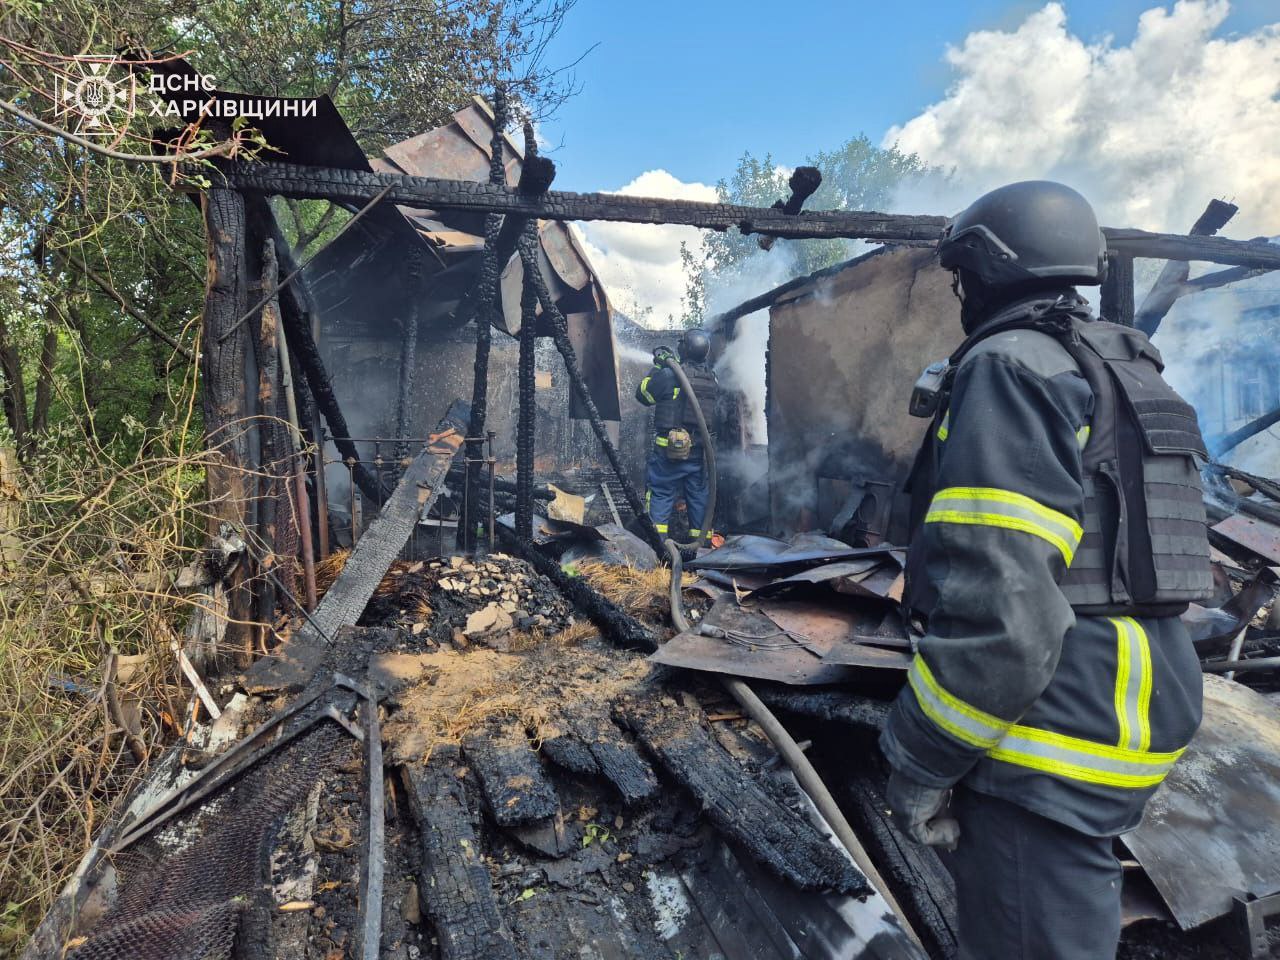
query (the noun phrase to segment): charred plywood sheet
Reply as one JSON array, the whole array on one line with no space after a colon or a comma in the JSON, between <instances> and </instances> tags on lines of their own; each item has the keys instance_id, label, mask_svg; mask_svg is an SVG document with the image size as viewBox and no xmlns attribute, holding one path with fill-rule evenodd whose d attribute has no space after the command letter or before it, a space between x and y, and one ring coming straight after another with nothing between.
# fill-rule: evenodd
<instances>
[{"instance_id":1,"label":"charred plywood sheet","mask_svg":"<svg viewBox=\"0 0 1280 960\"><path fill-rule=\"evenodd\" d=\"M947 356L963 336L947 273L939 268L932 250L897 248L879 251L784 295L771 309L768 378L768 416L771 508L775 533L826 527L858 483L873 479L901 480L927 424L907 414L910 391L924 365Z\"/></svg>"}]
</instances>

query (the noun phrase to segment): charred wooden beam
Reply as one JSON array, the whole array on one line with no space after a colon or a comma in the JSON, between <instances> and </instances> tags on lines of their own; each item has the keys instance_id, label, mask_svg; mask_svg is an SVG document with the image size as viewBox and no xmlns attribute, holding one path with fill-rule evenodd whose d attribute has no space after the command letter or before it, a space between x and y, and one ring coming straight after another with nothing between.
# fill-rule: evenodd
<instances>
[{"instance_id":1,"label":"charred wooden beam","mask_svg":"<svg viewBox=\"0 0 1280 960\"><path fill-rule=\"evenodd\" d=\"M1272 271L1268 268L1235 267L1228 269L1214 272L1189 279L1182 284L1182 294L1197 293L1257 277Z\"/></svg>"},{"instance_id":2,"label":"charred wooden beam","mask_svg":"<svg viewBox=\"0 0 1280 960\"><path fill-rule=\"evenodd\" d=\"M464 755L471 769L476 772L493 820L501 827L515 827L546 821L554 817L559 810L557 795L526 735L523 725L515 722L507 722L493 725L467 736L463 743Z\"/></svg>"},{"instance_id":3,"label":"charred wooden beam","mask_svg":"<svg viewBox=\"0 0 1280 960\"><path fill-rule=\"evenodd\" d=\"M247 496L246 481L249 443L245 403L247 329L235 325L247 306L248 246L245 198L233 190L211 189L202 196L202 211L206 229L207 269L200 364L206 445L212 456L206 472L210 503L209 536L219 536L224 525L237 533L245 528ZM230 648L243 649L249 633L247 625L251 618L252 597L242 567L234 573L229 588L229 615L226 639Z\"/></svg>"},{"instance_id":4,"label":"charred wooden beam","mask_svg":"<svg viewBox=\"0 0 1280 960\"><path fill-rule=\"evenodd\" d=\"M1153 335L1162 320L1179 296L1186 292L1185 285L1190 270L1187 261L1171 261L1164 267L1136 313L1134 324L1149 336ZM1189 231L1191 236L1207 236L1216 234L1234 215L1239 209L1236 205L1213 199Z\"/></svg>"},{"instance_id":5,"label":"charred wooden beam","mask_svg":"<svg viewBox=\"0 0 1280 960\"><path fill-rule=\"evenodd\" d=\"M1134 265L1132 256L1113 252L1108 255L1109 267L1101 292L1100 313L1103 318L1112 322L1126 326L1132 326L1134 322Z\"/></svg>"},{"instance_id":6,"label":"charred wooden beam","mask_svg":"<svg viewBox=\"0 0 1280 960\"><path fill-rule=\"evenodd\" d=\"M476 344L473 372L471 411L466 450L466 489L457 532L458 547L470 552L475 550L477 540L476 531L486 518L488 503L483 499L480 472L470 469L481 461L487 414L488 376L492 334L489 317L500 302L500 277L503 264L497 256L502 224L495 212L485 216L484 242L479 279L473 292L476 305ZM500 84L495 91L494 110L494 126L490 147L489 185L500 187L505 184L504 137L507 116L505 90Z\"/></svg>"},{"instance_id":7,"label":"charred wooden beam","mask_svg":"<svg viewBox=\"0 0 1280 960\"><path fill-rule=\"evenodd\" d=\"M572 577L565 573L559 564L519 537L508 526L497 524L496 534L504 549L530 563L539 574L552 581L559 591L600 630L601 634L619 647L649 652L657 650L657 639L652 631L630 616L619 606L593 588L582 577Z\"/></svg>"},{"instance_id":8,"label":"charred wooden beam","mask_svg":"<svg viewBox=\"0 0 1280 960\"><path fill-rule=\"evenodd\" d=\"M832 721L877 731L887 722L890 703L880 699L864 696L845 690L812 690L767 683L753 683L753 688L761 700L773 708L825 721Z\"/></svg>"},{"instance_id":9,"label":"charred wooden beam","mask_svg":"<svg viewBox=\"0 0 1280 960\"><path fill-rule=\"evenodd\" d=\"M1225 434L1209 438L1208 443L1209 450L1214 457L1220 457L1240 444L1280 422L1280 407L1255 419L1235 430Z\"/></svg>"},{"instance_id":10,"label":"charred wooden beam","mask_svg":"<svg viewBox=\"0 0 1280 960\"><path fill-rule=\"evenodd\" d=\"M712 736L698 715L667 697L652 696L623 700L616 709L619 720L631 728L669 774L698 799L711 822L726 837L777 876L804 890L833 890L854 895L871 894L872 887L847 857L777 793L780 785L768 784L765 776L747 772Z\"/></svg>"},{"instance_id":11,"label":"charred wooden beam","mask_svg":"<svg viewBox=\"0 0 1280 960\"><path fill-rule=\"evenodd\" d=\"M339 627L356 623L388 569L403 548L422 513L429 509L441 490L450 465L462 444L469 416L465 402L454 401L426 447L413 460L379 514L352 551L340 575L298 633L278 651L259 660L245 675L245 686L251 691L298 690L311 679Z\"/></svg>"},{"instance_id":12,"label":"charred wooden beam","mask_svg":"<svg viewBox=\"0 0 1280 960\"><path fill-rule=\"evenodd\" d=\"M644 759L636 745L629 741L607 716L579 712L571 716L562 716L551 724L553 733L542 740L542 751L556 764L574 773L602 776L611 783L628 806L652 799L658 792L658 781L649 763Z\"/></svg>"},{"instance_id":13,"label":"charred wooden beam","mask_svg":"<svg viewBox=\"0 0 1280 960\"><path fill-rule=\"evenodd\" d=\"M794 216L772 208L594 193L584 194L555 191L532 197L499 185L288 164L228 164L224 169L225 184L240 189L292 197L366 201L390 184L388 201L428 209L447 209L478 213L514 214L533 219L562 220L600 220L658 224L667 223L723 230L733 227L745 232L793 238L818 237L848 237L875 240L936 240L946 221L945 217L852 212L802 212Z\"/></svg>"},{"instance_id":14,"label":"charred wooden beam","mask_svg":"<svg viewBox=\"0 0 1280 960\"><path fill-rule=\"evenodd\" d=\"M389 186L388 201L418 208L518 215L545 220L586 220L685 225L723 231L729 229L794 239L843 237L882 242L937 241L948 219L944 216L891 214L857 211L802 211L794 217L773 208L607 194L554 191L531 197L503 186L473 182L276 163L232 164L222 167L221 184L238 189L290 197L366 202ZM1280 268L1280 246L1264 242L1153 233L1136 229L1103 227L1110 249L1135 257L1182 260L1196 260L1255 267Z\"/></svg>"},{"instance_id":15,"label":"charred wooden beam","mask_svg":"<svg viewBox=\"0 0 1280 960\"><path fill-rule=\"evenodd\" d=\"M844 779L842 808L849 811L851 821L890 880L892 891L908 912L914 929L919 932L929 950L929 956L952 957L956 954L958 926L954 881L933 848L916 843L901 833L893 822L883 792L884 777L874 778L865 768Z\"/></svg>"},{"instance_id":16,"label":"charred wooden beam","mask_svg":"<svg viewBox=\"0 0 1280 960\"><path fill-rule=\"evenodd\" d=\"M418 887L426 915L434 928L442 960L516 960L517 953L501 917L488 868L481 855L481 845L472 823L462 782L457 747L437 747L427 768L401 768L409 805L419 829L421 857Z\"/></svg>"},{"instance_id":17,"label":"charred wooden beam","mask_svg":"<svg viewBox=\"0 0 1280 960\"><path fill-rule=\"evenodd\" d=\"M1216 236L1199 237L1173 234L1159 234L1134 229L1105 227L1103 231L1110 250L1137 258L1161 259L1185 261L1202 261L1259 268L1280 269L1280 245L1261 240L1238 241Z\"/></svg>"}]
</instances>

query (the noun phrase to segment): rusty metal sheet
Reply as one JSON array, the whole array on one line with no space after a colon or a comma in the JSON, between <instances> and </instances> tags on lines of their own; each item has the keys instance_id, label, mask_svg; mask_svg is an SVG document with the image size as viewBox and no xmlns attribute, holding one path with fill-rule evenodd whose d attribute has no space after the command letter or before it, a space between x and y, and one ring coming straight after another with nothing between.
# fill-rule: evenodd
<instances>
[{"instance_id":1,"label":"rusty metal sheet","mask_svg":"<svg viewBox=\"0 0 1280 960\"><path fill-rule=\"evenodd\" d=\"M575 290L582 290L591 280L590 266L585 257L571 241L569 226L559 221L540 221L539 226L540 239L543 252L555 276L566 286Z\"/></svg>"},{"instance_id":2,"label":"rusty metal sheet","mask_svg":"<svg viewBox=\"0 0 1280 960\"><path fill-rule=\"evenodd\" d=\"M857 676L857 668L907 669L910 656L882 645L889 639L875 634L882 627L876 618L867 619L858 612L814 604L779 603L755 610L743 609L731 598L721 598L704 619L709 626L764 638L780 629L795 631L797 639L773 635L754 644L691 633L678 634L648 658L654 662L694 670L782 682L791 685L812 685L846 682ZM876 644L858 642L859 634L875 638Z\"/></svg>"},{"instance_id":3,"label":"rusty metal sheet","mask_svg":"<svg viewBox=\"0 0 1280 960\"><path fill-rule=\"evenodd\" d=\"M621 421L621 412L618 360L614 339L611 318L608 314L594 313L571 313L566 316L569 338L577 355L584 381L602 419L608 421ZM570 417L584 419L588 413L571 393Z\"/></svg>"},{"instance_id":4,"label":"rusty metal sheet","mask_svg":"<svg viewBox=\"0 0 1280 960\"><path fill-rule=\"evenodd\" d=\"M809 569L772 581L758 588L752 593L752 597L772 596L800 588L822 586L840 594L883 600L896 600L893 594L902 572L903 564L901 557L895 554L885 555L881 554L827 564Z\"/></svg>"},{"instance_id":5,"label":"rusty metal sheet","mask_svg":"<svg viewBox=\"0 0 1280 960\"><path fill-rule=\"evenodd\" d=\"M1280 528L1261 519L1237 513L1214 525L1211 530L1227 540L1268 560L1274 564L1280 564Z\"/></svg>"},{"instance_id":6,"label":"rusty metal sheet","mask_svg":"<svg viewBox=\"0 0 1280 960\"><path fill-rule=\"evenodd\" d=\"M1233 895L1248 894L1263 896L1280 891L1280 707L1247 686L1206 674L1204 678L1204 721L1189 748L1149 803L1142 824L1122 839L1144 868L1182 928L1189 929L1231 911Z\"/></svg>"},{"instance_id":7,"label":"rusty metal sheet","mask_svg":"<svg viewBox=\"0 0 1280 960\"><path fill-rule=\"evenodd\" d=\"M910 639L900 617L894 611L886 614L884 610L838 603L798 602L791 600L769 600L755 605L756 609L782 628L810 638L824 645L823 660L835 663L861 663L861 653L854 652L846 654L855 659L845 659L846 652L867 646L910 650ZM911 660L907 658L899 661L886 660L872 665L909 667Z\"/></svg>"},{"instance_id":8,"label":"rusty metal sheet","mask_svg":"<svg viewBox=\"0 0 1280 960\"><path fill-rule=\"evenodd\" d=\"M720 570L726 572L744 570L772 573L776 577L798 572L801 568L867 557L885 557L893 555L895 549L887 546L856 548L820 534L808 532L795 535L788 540L751 534L729 536L721 547L700 556L685 566L690 570Z\"/></svg>"}]
</instances>

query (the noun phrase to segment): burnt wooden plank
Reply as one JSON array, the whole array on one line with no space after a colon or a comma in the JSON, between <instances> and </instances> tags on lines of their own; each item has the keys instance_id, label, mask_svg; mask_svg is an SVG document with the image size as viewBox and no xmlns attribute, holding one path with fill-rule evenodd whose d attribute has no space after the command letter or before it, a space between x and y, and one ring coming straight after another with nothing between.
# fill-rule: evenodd
<instances>
[{"instance_id":1,"label":"burnt wooden plank","mask_svg":"<svg viewBox=\"0 0 1280 960\"><path fill-rule=\"evenodd\" d=\"M651 799L658 793L659 785L656 775L635 744L631 743L608 717L601 715L588 715L575 719L574 728L597 762L601 775L611 783L628 806Z\"/></svg>"},{"instance_id":2,"label":"burnt wooden plank","mask_svg":"<svg viewBox=\"0 0 1280 960\"><path fill-rule=\"evenodd\" d=\"M668 697L655 697L623 699L616 708L619 719L634 731L663 767L701 802L705 814L724 836L777 876L804 890L831 890L859 895L873 892L858 869L803 816L780 799L776 791L767 789L761 775L746 771L712 736L698 715Z\"/></svg>"},{"instance_id":3,"label":"burnt wooden plank","mask_svg":"<svg viewBox=\"0 0 1280 960\"><path fill-rule=\"evenodd\" d=\"M764 683L752 685L758 695L769 707L826 721L835 721L878 731L885 725L891 705L888 701L865 696L841 689L825 690L805 690Z\"/></svg>"},{"instance_id":4,"label":"burnt wooden plank","mask_svg":"<svg viewBox=\"0 0 1280 960\"><path fill-rule=\"evenodd\" d=\"M442 746L434 751L430 764L425 769L401 768L409 805L418 826L421 857L419 869L419 889L425 913L433 925L440 948L440 960L515 960L517 955L501 916L487 867L481 857L480 842L473 827L463 787L459 779L458 749Z\"/></svg>"},{"instance_id":5,"label":"burnt wooden plank","mask_svg":"<svg viewBox=\"0 0 1280 960\"><path fill-rule=\"evenodd\" d=\"M559 809L558 798L527 738L522 724L513 721L495 724L467 737L463 744L466 759L477 775L494 820L499 826L510 827L534 824L554 817Z\"/></svg>"},{"instance_id":6,"label":"burnt wooden plank","mask_svg":"<svg viewBox=\"0 0 1280 960\"><path fill-rule=\"evenodd\" d=\"M954 882L935 849L914 842L899 832L893 822L883 795L883 776L875 780L864 768L843 783L842 809L846 810L860 838L888 880L891 890L908 913L913 927L925 942L931 957L950 958L957 956L958 924Z\"/></svg>"},{"instance_id":7,"label":"burnt wooden plank","mask_svg":"<svg viewBox=\"0 0 1280 960\"><path fill-rule=\"evenodd\" d=\"M652 768L636 744L630 741L607 715L582 712L569 716L561 716L546 726L540 749L553 763L574 773L604 777L615 788L626 805L631 806L653 798L659 789L659 782Z\"/></svg>"},{"instance_id":8,"label":"burnt wooden plank","mask_svg":"<svg viewBox=\"0 0 1280 960\"><path fill-rule=\"evenodd\" d=\"M356 623L389 567L402 550L420 516L437 497L448 470L463 441L469 413L466 403L455 399L427 445L410 464L387 503L357 543L338 578L297 635L276 652L258 661L245 675L245 686L251 691L300 689L310 678L339 627Z\"/></svg>"}]
</instances>

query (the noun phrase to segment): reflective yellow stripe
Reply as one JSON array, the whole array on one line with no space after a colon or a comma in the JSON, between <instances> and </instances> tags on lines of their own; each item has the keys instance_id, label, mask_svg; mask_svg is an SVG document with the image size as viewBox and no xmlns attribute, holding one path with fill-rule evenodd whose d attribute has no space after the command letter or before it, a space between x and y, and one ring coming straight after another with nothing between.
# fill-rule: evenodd
<instances>
[{"instance_id":1,"label":"reflective yellow stripe","mask_svg":"<svg viewBox=\"0 0 1280 960\"><path fill-rule=\"evenodd\" d=\"M943 419L935 435L939 441L946 441L949 434L949 409L944 414Z\"/></svg>"},{"instance_id":2,"label":"reflective yellow stripe","mask_svg":"<svg viewBox=\"0 0 1280 960\"><path fill-rule=\"evenodd\" d=\"M1149 752L1149 730L1146 719L1147 701L1139 697L1142 708L1142 734L1137 748L1104 744L1037 728L1006 722L959 699L940 685L923 658L917 654L908 673L908 681L923 712L936 725L962 742L984 749L990 759L1078 781L1127 789L1141 789L1160 783L1184 751ZM1149 700L1150 684L1148 676L1144 694Z\"/></svg>"},{"instance_id":3,"label":"reflective yellow stripe","mask_svg":"<svg viewBox=\"0 0 1280 960\"><path fill-rule=\"evenodd\" d=\"M669 529L669 525L666 523L655 523L654 525L657 532L662 533L667 533Z\"/></svg>"},{"instance_id":4,"label":"reflective yellow stripe","mask_svg":"<svg viewBox=\"0 0 1280 960\"><path fill-rule=\"evenodd\" d=\"M701 529L696 528L692 528L688 531L691 537L701 537L702 533Z\"/></svg>"},{"instance_id":5,"label":"reflective yellow stripe","mask_svg":"<svg viewBox=\"0 0 1280 960\"><path fill-rule=\"evenodd\" d=\"M673 393L672 398L673 400L678 398L680 393L680 388L681 387L677 386L673 388Z\"/></svg>"},{"instance_id":6,"label":"reflective yellow stripe","mask_svg":"<svg viewBox=\"0 0 1280 960\"><path fill-rule=\"evenodd\" d=\"M976 747L989 748L998 743L1011 724L962 701L939 684L922 656L916 654L908 674L908 681L923 712L938 726L960 740Z\"/></svg>"},{"instance_id":7,"label":"reflective yellow stripe","mask_svg":"<svg viewBox=\"0 0 1280 960\"><path fill-rule=\"evenodd\" d=\"M1152 669L1149 640L1140 623L1129 617L1110 619L1117 632L1117 675L1114 698L1119 731L1118 747L1145 751L1150 745L1149 707L1152 683Z\"/></svg>"},{"instance_id":8,"label":"reflective yellow stripe","mask_svg":"<svg viewBox=\"0 0 1280 960\"><path fill-rule=\"evenodd\" d=\"M1035 728L1013 725L997 747L989 751L988 756L993 759L1067 778L1100 785L1138 789L1153 786L1161 782L1184 750L1161 753L1115 747Z\"/></svg>"},{"instance_id":9,"label":"reflective yellow stripe","mask_svg":"<svg viewBox=\"0 0 1280 960\"><path fill-rule=\"evenodd\" d=\"M924 521L1001 527L1031 534L1049 542L1061 552L1069 566L1083 533L1081 526L1068 516L1015 492L993 488L971 487L953 487L939 491L934 497Z\"/></svg>"},{"instance_id":10,"label":"reflective yellow stripe","mask_svg":"<svg viewBox=\"0 0 1280 960\"><path fill-rule=\"evenodd\" d=\"M661 447L665 447L669 445L669 441L667 437L657 436L659 437L655 437L655 444Z\"/></svg>"},{"instance_id":11,"label":"reflective yellow stripe","mask_svg":"<svg viewBox=\"0 0 1280 960\"><path fill-rule=\"evenodd\" d=\"M1076 437L1078 445L1082 449L1086 446L1091 432L1091 427L1087 424L1076 431Z\"/></svg>"},{"instance_id":12,"label":"reflective yellow stripe","mask_svg":"<svg viewBox=\"0 0 1280 960\"><path fill-rule=\"evenodd\" d=\"M649 392L648 388L651 378L647 376L642 379L639 385L639 389L643 397L651 404L656 402L654 397Z\"/></svg>"}]
</instances>

